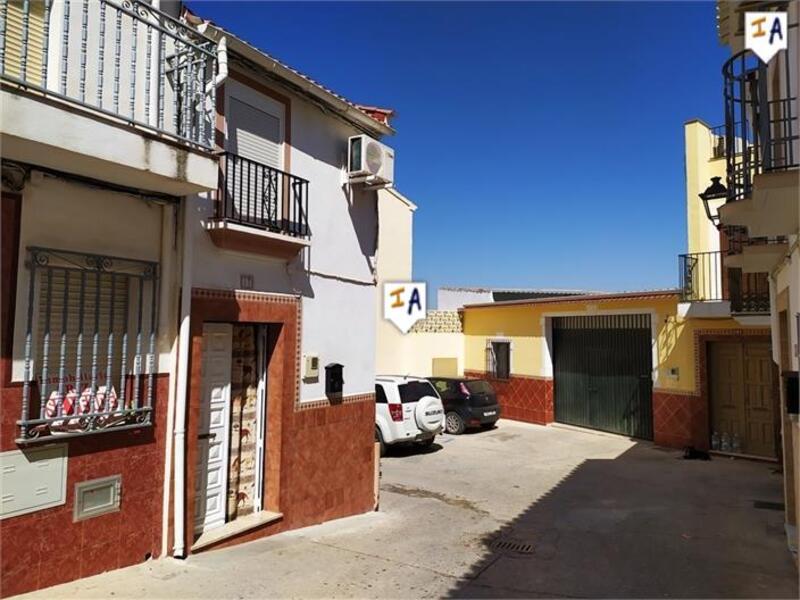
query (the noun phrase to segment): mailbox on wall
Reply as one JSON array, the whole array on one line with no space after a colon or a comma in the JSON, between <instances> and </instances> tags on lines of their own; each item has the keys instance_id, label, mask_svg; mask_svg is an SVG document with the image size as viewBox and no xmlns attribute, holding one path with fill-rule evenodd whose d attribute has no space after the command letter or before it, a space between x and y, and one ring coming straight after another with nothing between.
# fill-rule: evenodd
<instances>
[{"instance_id":1,"label":"mailbox on wall","mask_svg":"<svg viewBox=\"0 0 800 600\"><path fill-rule=\"evenodd\" d=\"M329 363L325 368L325 391L327 396L341 396L343 389L343 365L336 363Z\"/></svg>"}]
</instances>

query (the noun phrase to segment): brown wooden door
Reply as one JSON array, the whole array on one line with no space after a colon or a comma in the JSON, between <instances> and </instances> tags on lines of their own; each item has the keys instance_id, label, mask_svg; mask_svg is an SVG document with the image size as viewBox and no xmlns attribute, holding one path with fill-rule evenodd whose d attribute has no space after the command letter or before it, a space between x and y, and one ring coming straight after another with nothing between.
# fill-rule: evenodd
<instances>
[{"instance_id":1,"label":"brown wooden door","mask_svg":"<svg viewBox=\"0 0 800 600\"><path fill-rule=\"evenodd\" d=\"M725 433L732 442L735 435L739 439L741 453L775 458L775 429L773 368L769 343L755 342L712 342L709 349L709 385L712 428L721 438Z\"/></svg>"}]
</instances>

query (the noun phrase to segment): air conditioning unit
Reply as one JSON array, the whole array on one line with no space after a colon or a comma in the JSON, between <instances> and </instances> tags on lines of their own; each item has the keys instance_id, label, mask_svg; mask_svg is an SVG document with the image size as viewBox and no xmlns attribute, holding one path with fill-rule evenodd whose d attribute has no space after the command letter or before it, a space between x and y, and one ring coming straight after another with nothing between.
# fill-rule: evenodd
<instances>
[{"instance_id":1,"label":"air conditioning unit","mask_svg":"<svg viewBox=\"0 0 800 600\"><path fill-rule=\"evenodd\" d=\"M348 151L348 175L352 183L364 183L376 185L384 185L393 183L394 169L394 150L367 135L357 135L349 138Z\"/></svg>"}]
</instances>

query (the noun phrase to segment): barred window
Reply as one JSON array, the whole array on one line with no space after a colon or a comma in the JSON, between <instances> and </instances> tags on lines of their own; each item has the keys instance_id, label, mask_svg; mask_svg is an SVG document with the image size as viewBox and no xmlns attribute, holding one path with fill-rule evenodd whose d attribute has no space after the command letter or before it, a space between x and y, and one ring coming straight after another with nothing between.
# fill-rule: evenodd
<instances>
[{"instance_id":1,"label":"barred window","mask_svg":"<svg viewBox=\"0 0 800 600\"><path fill-rule=\"evenodd\" d=\"M155 373L155 343L158 320L158 271L156 263L129 259L31 247L27 263L30 274L29 300L25 347L25 370L23 382L23 404L19 442L70 434L84 434L149 424Z\"/></svg>"},{"instance_id":2,"label":"barred window","mask_svg":"<svg viewBox=\"0 0 800 600\"><path fill-rule=\"evenodd\" d=\"M487 371L494 379L509 379L510 375L510 363L511 343L508 341L490 341L486 346Z\"/></svg>"}]
</instances>

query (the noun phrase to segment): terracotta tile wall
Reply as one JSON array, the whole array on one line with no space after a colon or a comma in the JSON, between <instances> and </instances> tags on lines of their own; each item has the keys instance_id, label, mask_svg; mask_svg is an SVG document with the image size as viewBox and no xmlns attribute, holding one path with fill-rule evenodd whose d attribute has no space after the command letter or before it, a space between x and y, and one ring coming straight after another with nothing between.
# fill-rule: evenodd
<instances>
[{"instance_id":1,"label":"terracotta tile wall","mask_svg":"<svg viewBox=\"0 0 800 600\"><path fill-rule=\"evenodd\" d=\"M682 448L689 446L704 450L709 450L708 419L708 401L698 394L676 393L669 390L654 389L652 398L653 406L653 419L654 443L665 447Z\"/></svg>"},{"instance_id":2,"label":"terracotta tile wall","mask_svg":"<svg viewBox=\"0 0 800 600\"><path fill-rule=\"evenodd\" d=\"M202 322L209 321L271 323L273 351L268 366L268 419L266 472L264 493L266 509L284 514L282 519L205 549L225 547L284 531L372 510L374 502L374 443L375 411L373 394L352 395L333 401L325 399L299 403L299 338L301 326L301 304L298 298L266 294L197 289L193 293L192 318L193 341L188 440L196 439L202 376L199 366L202 360ZM187 513L192 512L194 468L189 467L187 479ZM187 466L196 464L196 447L190 444L187 450ZM192 514L187 514L187 534L192 531Z\"/></svg>"},{"instance_id":3,"label":"terracotta tile wall","mask_svg":"<svg viewBox=\"0 0 800 600\"><path fill-rule=\"evenodd\" d=\"M465 371L465 376L485 379L489 381L495 390L502 412L501 417L537 424L547 424L554 421L553 379L514 375L509 380L498 380L481 371Z\"/></svg>"},{"instance_id":4,"label":"terracotta tile wall","mask_svg":"<svg viewBox=\"0 0 800 600\"><path fill-rule=\"evenodd\" d=\"M66 504L0 521L1 558L0 573L0 598L51 586L141 562L149 556L157 557L161 547L161 510L162 504L166 408L169 377L160 374L157 379L154 401L154 426L144 429L76 438L68 441L68 464ZM101 477L118 474L122 476L121 511L73 523L74 489L76 483ZM21 404L21 386L5 387L1 389L3 423L2 430L3 450L14 449L15 423Z\"/></svg>"}]
</instances>

